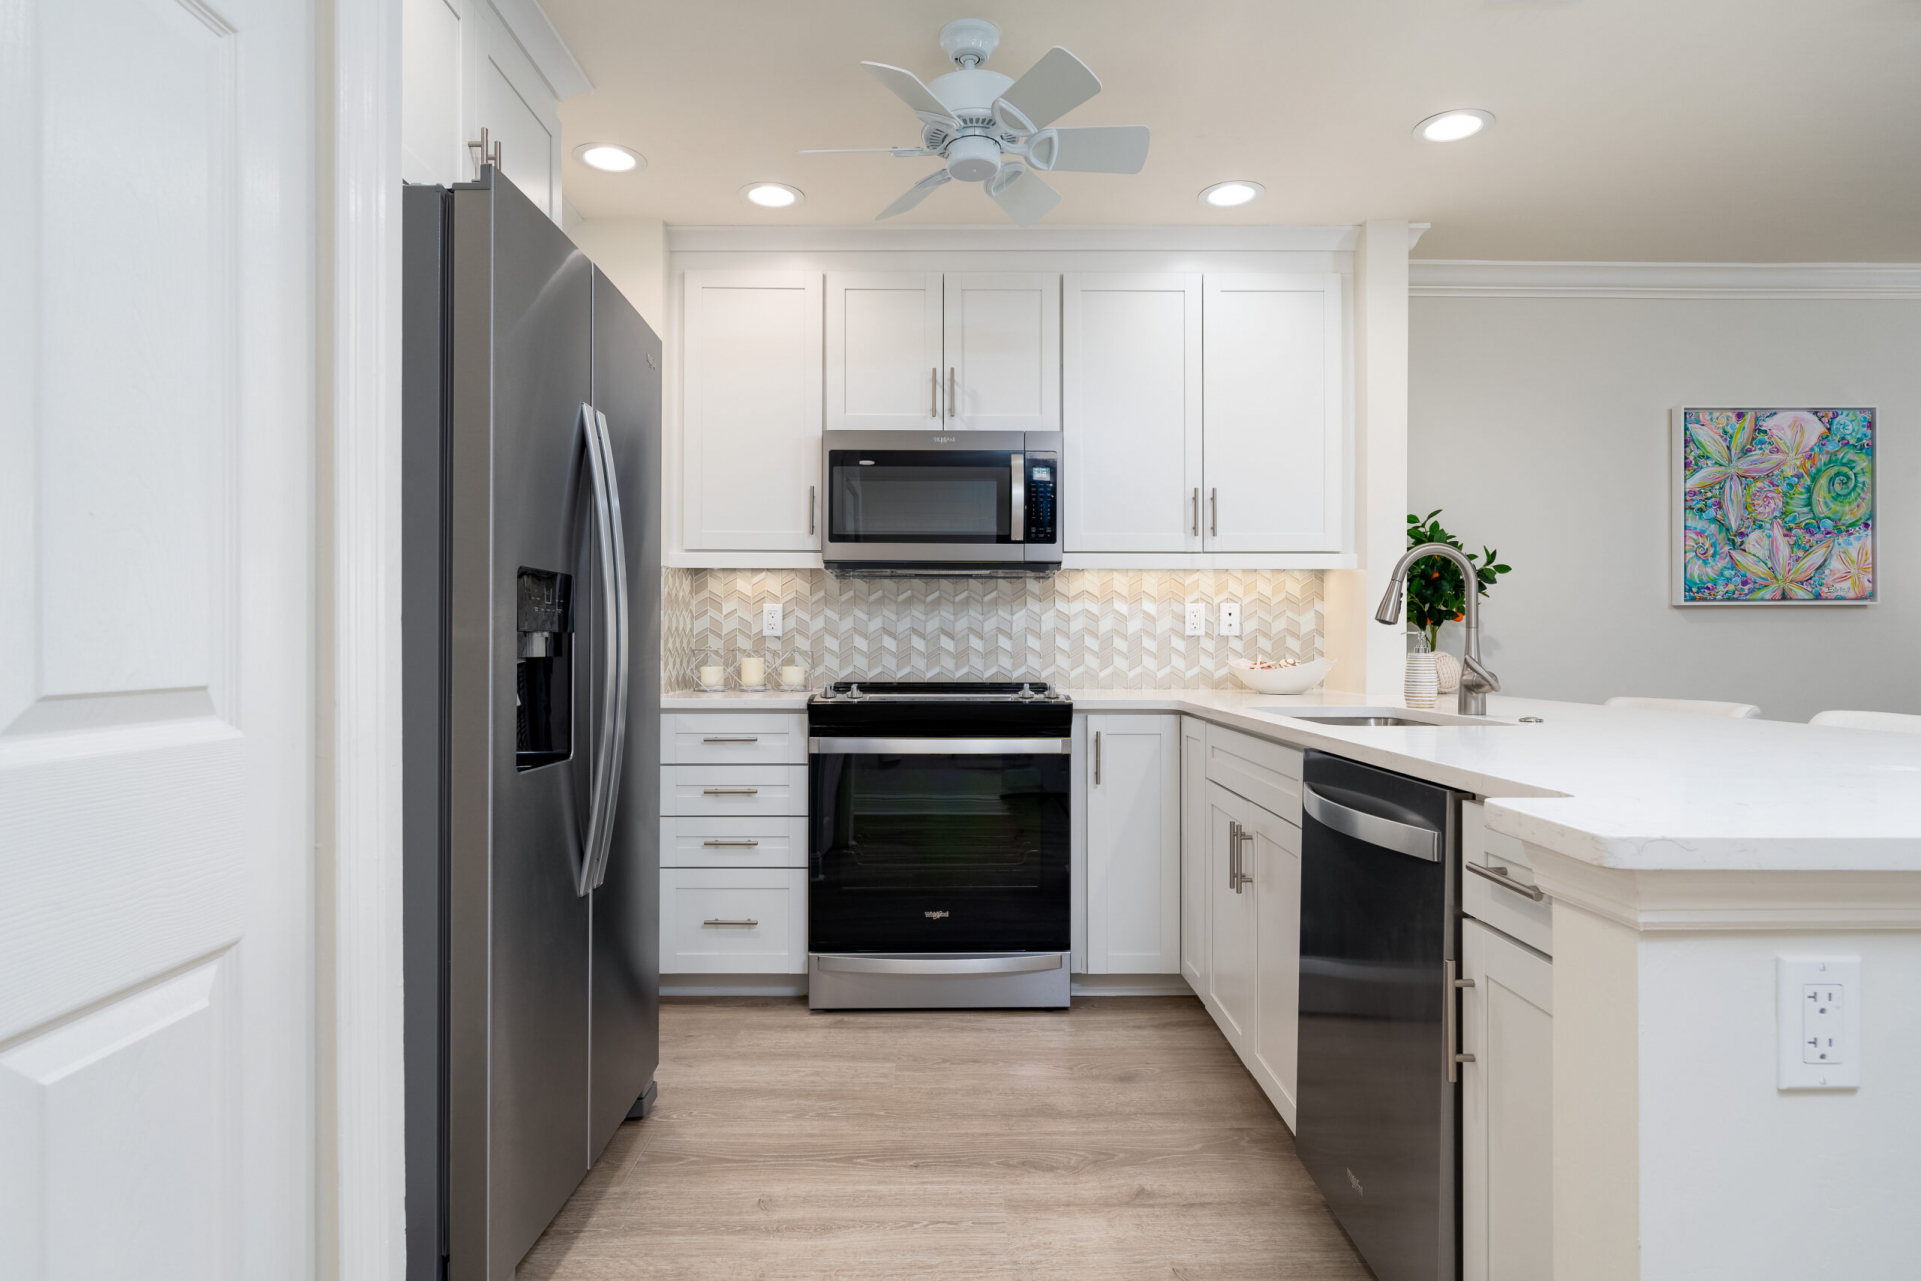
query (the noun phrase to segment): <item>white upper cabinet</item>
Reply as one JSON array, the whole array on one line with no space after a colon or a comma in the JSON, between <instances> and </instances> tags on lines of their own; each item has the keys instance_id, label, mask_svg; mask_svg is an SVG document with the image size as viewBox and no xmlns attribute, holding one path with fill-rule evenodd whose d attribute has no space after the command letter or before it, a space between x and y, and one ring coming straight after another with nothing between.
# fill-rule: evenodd
<instances>
[{"instance_id":1,"label":"white upper cabinet","mask_svg":"<svg viewBox=\"0 0 1921 1281\"><path fill-rule=\"evenodd\" d=\"M1341 278L1336 274L1208 275L1205 281L1205 418L1203 518L1209 552L1339 552L1345 525L1342 387Z\"/></svg>"},{"instance_id":2,"label":"white upper cabinet","mask_svg":"<svg viewBox=\"0 0 1921 1281\"><path fill-rule=\"evenodd\" d=\"M1135 973L1172 974L1180 970L1181 914L1180 851L1181 817L1180 760L1180 716L1169 714L1088 715L1087 860L1088 973L1102 974Z\"/></svg>"},{"instance_id":3,"label":"white upper cabinet","mask_svg":"<svg viewBox=\"0 0 1921 1281\"><path fill-rule=\"evenodd\" d=\"M800 272L689 272L685 275L683 492L684 540L688 550L745 551L813 551L818 549L820 439L822 404L822 286L819 274Z\"/></svg>"},{"instance_id":4,"label":"white upper cabinet","mask_svg":"<svg viewBox=\"0 0 1921 1281\"><path fill-rule=\"evenodd\" d=\"M943 421L942 276L935 272L828 273L826 288L826 427L830 430L939 429Z\"/></svg>"},{"instance_id":5,"label":"white upper cabinet","mask_svg":"<svg viewBox=\"0 0 1921 1281\"><path fill-rule=\"evenodd\" d=\"M1064 469L1069 489L1063 509L1067 552L1197 552L1203 549L1200 491L1202 483L1202 277L1197 274L1075 274L1066 276L1063 291L1063 391Z\"/></svg>"},{"instance_id":6,"label":"white upper cabinet","mask_svg":"<svg viewBox=\"0 0 1921 1281\"><path fill-rule=\"evenodd\" d=\"M1060 275L1053 273L947 273L944 278L944 321L943 404L947 428L1014 431L1059 430L1061 421L1060 378Z\"/></svg>"}]
</instances>

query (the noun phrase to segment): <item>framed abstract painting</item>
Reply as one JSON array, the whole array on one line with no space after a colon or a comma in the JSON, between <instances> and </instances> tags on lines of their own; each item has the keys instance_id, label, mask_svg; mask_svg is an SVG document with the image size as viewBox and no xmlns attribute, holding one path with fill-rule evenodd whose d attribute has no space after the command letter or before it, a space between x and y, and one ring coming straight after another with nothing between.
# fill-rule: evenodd
<instances>
[{"instance_id":1,"label":"framed abstract painting","mask_svg":"<svg viewBox=\"0 0 1921 1281\"><path fill-rule=\"evenodd\" d=\"M1673 552L1673 603L1677 605L1857 605L1875 602L1875 458L1877 410L1871 407L1689 407L1672 410L1674 509Z\"/></svg>"}]
</instances>

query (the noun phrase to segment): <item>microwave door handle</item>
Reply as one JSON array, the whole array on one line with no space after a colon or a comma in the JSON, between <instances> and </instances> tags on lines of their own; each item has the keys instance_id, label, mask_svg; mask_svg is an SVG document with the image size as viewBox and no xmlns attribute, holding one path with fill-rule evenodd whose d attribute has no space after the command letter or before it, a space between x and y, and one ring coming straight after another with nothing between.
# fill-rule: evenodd
<instances>
[{"instance_id":1,"label":"microwave door handle","mask_svg":"<svg viewBox=\"0 0 1921 1281\"><path fill-rule=\"evenodd\" d=\"M590 885L597 889L604 882L608 867L627 737L631 668L631 618L629 581L625 563L624 525L611 431L604 413L596 411L607 485L607 502L610 518L618 639L611 664L618 682L612 696L614 728L613 747L607 773L607 785L595 874Z\"/></svg>"},{"instance_id":2,"label":"microwave door handle","mask_svg":"<svg viewBox=\"0 0 1921 1281\"><path fill-rule=\"evenodd\" d=\"M1011 513L1010 542L1025 542L1025 453L1017 452L1010 455L1012 476L1010 493Z\"/></svg>"}]
</instances>

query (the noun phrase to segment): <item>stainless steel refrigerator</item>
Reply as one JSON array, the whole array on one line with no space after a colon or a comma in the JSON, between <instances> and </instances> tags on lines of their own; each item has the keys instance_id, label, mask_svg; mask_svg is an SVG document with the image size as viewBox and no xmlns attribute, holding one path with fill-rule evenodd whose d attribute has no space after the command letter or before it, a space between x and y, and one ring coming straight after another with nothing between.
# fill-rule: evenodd
<instances>
[{"instance_id":1,"label":"stainless steel refrigerator","mask_svg":"<svg viewBox=\"0 0 1921 1281\"><path fill-rule=\"evenodd\" d=\"M628 302L548 218L490 166L476 182L448 188L412 186L403 189L404 752L408 1281L505 1281L623 1122L650 1108L658 1056L657 809L659 677L660 342Z\"/></svg>"}]
</instances>

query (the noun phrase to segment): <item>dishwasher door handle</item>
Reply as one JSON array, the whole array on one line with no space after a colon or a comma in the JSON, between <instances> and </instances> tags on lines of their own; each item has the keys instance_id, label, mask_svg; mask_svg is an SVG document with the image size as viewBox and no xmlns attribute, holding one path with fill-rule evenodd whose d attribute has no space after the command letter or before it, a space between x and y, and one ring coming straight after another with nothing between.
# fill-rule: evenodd
<instances>
[{"instance_id":1,"label":"dishwasher door handle","mask_svg":"<svg viewBox=\"0 0 1921 1281\"><path fill-rule=\"evenodd\" d=\"M1431 829L1368 813L1331 800L1305 784L1302 788L1302 807L1305 813L1332 830L1369 844L1428 861L1441 862L1441 834Z\"/></svg>"}]
</instances>

